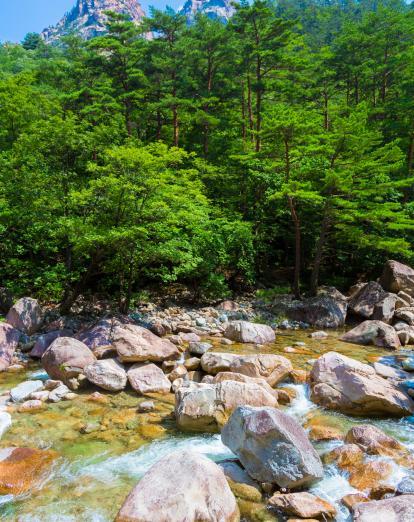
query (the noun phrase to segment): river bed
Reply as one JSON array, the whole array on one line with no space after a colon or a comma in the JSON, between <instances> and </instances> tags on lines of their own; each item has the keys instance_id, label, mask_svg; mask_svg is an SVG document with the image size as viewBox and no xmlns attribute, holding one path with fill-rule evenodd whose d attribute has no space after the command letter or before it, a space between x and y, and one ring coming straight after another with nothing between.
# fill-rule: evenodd
<instances>
[{"instance_id":1,"label":"river bed","mask_svg":"<svg viewBox=\"0 0 414 522\"><path fill-rule=\"evenodd\" d=\"M16 497L10 495L0 496L0 520L23 522L112 522L125 497L143 474L159 459L178 448L194 449L218 461L234 456L221 442L219 435L200 435L182 434L176 430L173 413L174 396L152 396L156 406L152 413L137 414L137 405L148 398L138 397L131 389L114 395L103 392L104 402L90 401L90 394L97 389L92 387L81 392L76 399L47 405L44 411L29 413L12 413L13 424L0 441L0 449L12 446L24 446L56 450L60 456L50 471L30 493ZM283 355L291 360L295 369L310 369L313 360L328 351L334 350L364 362L371 363L382 358L392 365L394 356L388 351L373 347L360 347L338 341L339 332L331 332L325 340L312 340L305 331L287 331L277 335L276 343L259 348L251 345L214 346L216 351L248 354L255 353L273 353ZM376 425L414 450L414 425L408 420L382 420L353 418L319 409L309 400L307 386L303 384L288 384L296 393L296 399L284 409L306 426L313 421L339 429L343 434L356 423L367 422ZM357 491L350 486L345 473L331 465L325 467L325 477L310 490L334 503L338 509L337 522L347 522L350 518L349 512L339 502L343 495ZM32 363L23 373L0 373L0 391L4 391L29 378L45 378L39 364ZM263 505L239 501L243 519L247 522L269 522L279 520L274 514L267 511ZM343 442L338 440L314 444L321 455ZM388 482L397 483L408 471L393 463L393 473ZM296 353L285 353L286 346L292 346ZM303 342L306 346L294 346Z\"/></svg>"}]
</instances>

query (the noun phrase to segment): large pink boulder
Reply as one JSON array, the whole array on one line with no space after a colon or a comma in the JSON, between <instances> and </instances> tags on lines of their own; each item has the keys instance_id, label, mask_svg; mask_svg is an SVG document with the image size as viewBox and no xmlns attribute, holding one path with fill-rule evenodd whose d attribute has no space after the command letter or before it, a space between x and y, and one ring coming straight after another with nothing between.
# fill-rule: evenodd
<instances>
[{"instance_id":1,"label":"large pink boulder","mask_svg":"<svg viewBox=\"0 0 414 522\"><path fill-rule=\"evenodd\" d=\"M390 325L378 320L366 320L351 330L345 333L341 338L342 341L363 345L373 345L384 348L397 349L401 347L401 343L398 335L394 328Z\"/></svg>"},{"instance_id":2,"label":"large pink boulder","mask_svg":"<svg viewBox=\"0 0 414 522\"><path fill-rule=\"evenodd\" d=\"M171 383L164 373L159 367L152 363L148 364L142 363L135 364L128 370L127 375L129 381L133 389L142 395L149 393L163 393L161 394L169 393L171 389Z\"/></svg>"},{"instance_id":3,"label":"large pink boulder","mask_svg":"<svg viewBox=\"0 0 414 522\"><path fill-rule=\"evenodd\" d=\"M149 330L140 326L129 324L114 327L112 345L115 349L121 362L162 362L166 360L174 360L180 358L180 352L177 347L169 340L158 337Z\"/></svg>"},{"instance_id":4,"label":"large pink boulder","mask_svg":"<svg viewBox=\"0 0 414 522\"><path fill-rule=\"evenodd\" d=\"M315 363L311 372L311 399L316 403L328 409L335 410L354 416L403 416L412 414L414 410L414 403L407 395L388 380L378 375L373 367L335 352L328 352L319 358Z\"/></svg>"},{"instance_id":5,"label":"large pink boulder","mask_svg":"<svg viewBox=\"0 0 414 522\"><path fill-rule=\"evenodd\" d=\"M51 345L53 341L60 337L70 337L72 332L69 330L56 330L40 335L37 340L33 348L30 353L30 356L34 358L41 358L46 350Z\"/></svg>"},{"instance_id":6,"label":"large pink boulder","mask_svg":"<svg viewBox=\"0 0 414 522\"><path fill-rule=\"evenodd\" d=\"M199 522L203 521L214 522L238 522L240 518L238 506L222 470L219 466L207 458L195 452L186 450L171 453L154 464L128 496L116 517L115 522Z\"/></svg>"},{"instance_id":7,"label":"large pink boulder","mask_svg":"<svg viewBox=\"0 0 414 522\"><path fill-rule=\"evenodd\" d=\"M4 323L0 323L0 371L3 371L9 367L12 362L14 353L19 341L21 334L21 332L12 327L10 324Z\"/></svg>"},{"instance_id":8,"label":"large pink boulder","mask_svg":"<svg viewBox=\"0 0 414 522\"><path fill-rule=\"evenodd\" d=\"M411 296L414 296L414 269L409 266L394 260L389 260L385 265L380 281L383 288L390 292L397 293L402 291Z\"/></svg>"},{"instance_id":9,"label":"large pink boulder","mask_svg":"<svg viewBox=\"0 0 414 522\"><path fill-rule=\"evenodd\" d=\"M231 321L228 325L224 333L225 337L239 343L246 343L263 344L275 341L275 331L268 325L252 323L247 321Z\"/></svg>"},{"instance_id":10,"label":"large pink boulder","mask_svg":"<svg viewBox=\"0 0 414 522\"><path fill-rule=\"evenodd\" d=\"M83 373L85 367L95 362L96 358L90 349L83 343L73 338L63 337L59 337L52 343L43 355L41 361L44 368L52 379L61 380L67 385L71 379L76 378Z\"/></svg>"},{"instance_id":11,"label":"large pink boulder","mask_svg":"<svg viewBox=\"0 0 414 522\"><path fill-rule=\"evenodd\" d=\"M410 522L414 521L414 495L407 495L409 494L377 501L357 503L353 508L353 518L354 522Z\"/></svg>"}]
</instances>

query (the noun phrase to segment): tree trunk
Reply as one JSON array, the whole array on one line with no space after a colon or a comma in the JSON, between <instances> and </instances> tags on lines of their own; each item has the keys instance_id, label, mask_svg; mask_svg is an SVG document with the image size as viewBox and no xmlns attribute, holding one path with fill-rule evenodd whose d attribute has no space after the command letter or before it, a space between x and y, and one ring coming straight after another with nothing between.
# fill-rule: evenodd
<instances>
[{"instance_id":1,"label":"tree trunk","mask_svg":"<svg viewBox=\"0 0 414 522\"><path fill-rule=\"evenodd\" d=\"M253 117L252 100L251 85L250 76L249 74L247 78L248 92L247 100L248 110L249 125L250 133L250 139L253 144L254 140L254 122Z\"/></svg>"},{"instance_id":2,"label":"tree trunk","mask_svg":"<svg viewBox=\"0 0 414 522\"><path fill-rule=\"evenodd\" d=\"M323 251L326 241L330 224L329 209L329 204L327 203L325 207L324 215L322 221L321 225L320 234L316 244L316 248L312 272L311 277L310 286L311 294L316 295L318 290L320 269L321 267L323 255Z\"/></svg>"},{"instance_id":3,"label":"tree trunk","mask_svg":"<svg viewBox=\"0 0 414 522\"><path fill-rule=\"evenodd\" d=\"M245 143L246 139L246 117L245 96L245 90L244 83L242 80L241 85L241 103L242 123L242 138L243 144Z\"/></svg>"},{"instance_id":4,"label":"tree trunk","mask_svg":"<svg viewBox=\"0 0 414 522\"><path fill-rule=\"evenodd\" d=\"M292 290L296 298L300 298L300 282L301 260L301 230L300 221L296 211L295 202L292 197L288 196L288 202L292 220L294 224L295 236L295 260L294 277L293 286Z\"/></svg>"}]
</instances>

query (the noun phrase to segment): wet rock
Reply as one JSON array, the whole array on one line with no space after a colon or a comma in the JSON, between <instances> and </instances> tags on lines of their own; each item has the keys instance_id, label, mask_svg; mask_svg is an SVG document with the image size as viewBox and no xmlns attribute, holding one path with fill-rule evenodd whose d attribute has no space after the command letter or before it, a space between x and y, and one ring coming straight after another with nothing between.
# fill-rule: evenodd
<instances>
[{"instance_id":1,"label":"wet rock","mask_svg":"<svg viewBox=\"0 0 414 522\"><path fill-rule=\"evenodd\" d=\"M215 463L205 457L194 452L186 451L178 451L167 456L156 463L144 476L128 496L114 522L151 522L163 520L173 522L196 522L203 520L214 522L238 522L240 518L236 501L223 472Z\"/></svg>"},{"instance_id":2,"label":"wet rock","mask_svg":"<svg viewBox=\"0 0 414 522\"><path fill-rule=\"evenodd\" d=\"M394 487L390 485L384 484L372 488L369 493L369 498L372 500L380 500L384 498L389 498L394 496L395 494L395 487Z\"/></svg>"},{"instance_id":3,"label":"wet rock","mask_svg":"<svg viewBox=\"0 0 414 522\"><path fill-rule=\"evenodd\" d=\"M414 477L412 476L407 476L402 479L398 484L396 490L397 494L403 495L412 494L414 495Z\"/></svg>"},{"instance_id":4,"label":"wet rock","mask_svg":"<svg viewBox=\"0 0 414 522\"><path fill-rule=\"evenodd\" d=\"M341 499L342 504L346 506L348 509L352 511L354 506L359 503L362 502L368 502L369 498L365 495L361 493L354 493L346 495Z\"/></svg>"},{"instance_id":5,"label":"wet rock","mask_svg":"<svg viewBox=\"0 0 414 522\"><path fill-rule=\"evenodd\" d=\"M407 450L402 444L392 437L388 436L381 430L375 426L364 424L355 426L348 431L345 438L345 442L349 444L356 444L365 452L372 455L393 456L399 455L407 451Z\"/></svg>"},{"instance_id":6,"label":"wet rock","mask_svg":"<svg viewBox=\"0 0 414 522\"><path fill-rule=\"evenodd\" d=\"M362 450L357 445L353 444L346 444L336 448L324 456L324 462L328 464L335 463L338 468L344 471L353 472L358 469L363 464L364 454Z\"/></svg>"},{"instance_id":7,"label":"wet rock","mask_svg":"<svg viewBox=\"0 0 414 522\"><path fill-rule=\"evenodd\" d=\"M224 381L216 384L198 384L192 383L191 387L181 386L176 393L176 399L175 412L177 424L183 431L212 432L217 432L219 428L225 424L234 409L241 405L264 406L278 407L275 395L271 394L255 383L248 383L233 381Z\"/></svg>"},{"instance_id":8,"label":"wet rock","mask_svg":"<svg viewBox=\"0 0 414 522\"><path fill-rule=\"evenodd\" d=\"M147 413L155 410L155 405L153 401L145 401L141 403L140 403L137 409L138 413Z\"/></svg>"},{"instance_id":9,"label":"wet rock","mask_svg":"<svg viewBox=\"0 0 414 522\"><path fill-rule=\"evenodd\" d=\"M234 344L234 341L231 340L226 338L222 338L220 341L220 344L225 345L230 345Z\"/></svg>"},{"instance_id":10,"label":"wet rock","mask_svg":"<svg viewBox=\"0 0 414 522\"><path fill-rule=\"evenodd\" d=\"M409 377L408 373L392 367L378 362L374 362L373 367L377 374L384 378L390 379L401 380Z\"/></svg>"},{"instance_id":11,"label":"wet rock","mask_svg":"<svg viewBox=\"0 0 414 522\"><path fill-rule=\"evenodd\" d=\"M311 444L303 428L289 415L274 408L243 406L236 409L223 429L221 434L223 443L229 447L239 458L244 467L251 477L261 482L267 482L276 484L281 487L295 488L307 485L323 477L323 470L321 460Z\"/></svg>"},{"instance_id":12,"label":"wet rock","mask_svg":"<svg viewBox=\"0 0 414 522\"><path fill-rule=\"evenodd\" d=\"M70 389L65 385L61 384L50 392L48 400L51 402L56 403L66 398L66 396L70 393Z\"/></svg>"},{"instance_id":13,"label":"wet rock","mask_svg":"<svg viewBox=\"0 0 414 522\"><path fill-rule=\"evenodd\" d=\"M328 352L319 358L315 363L311 372L311 399L316 403L328 409L335 410L355 416L405 416L414 411L414 403L406 394L387 380L379 376L372 367L335 352Z\"/></svg>"},{"instance_id":14,"label":"wet rock","mask_svg":"<svg viewBox=\"0 0 414 522\"><path fill-rule=\"evenodd\" d=\"M389 478L393 470L391 463L387 461L368 461L351 472L349 476L349 482L351 486L361 491L368 490L377 487L380 483Z\"/></svg>"},{"instance_id":15,"label":"wet rock","mask_svg":"<svg viewBox=\"0 0 414 522\"><path fill-rule=\"evenodd\" d=\"M196 342L200 342L201 340L200 336L197 334L193 332L181 332L179 335L181 342L185 343Z\"/></svg>"},{"instance_id":16,"label":"wet rock","mask_svg":"<svg viewBox=\"0 0 414 522\"><path fill-rule=\"evenodd\" d=\"M342 341L363 345L373 345L385 348L396 349L400 348L401 344L398 335L392 326L389 325L380 321L375 321L367 320L351 330L344 334L341 338Z\"/></svg>"},{"instance_id":17,"label":"wet rock","mask_svg":"<svg viewBox=\"0 0 414 522\"><path fill-rule=\"evenodd\" d=\"M133 389L143 395L149 393L160 393L165 394L170 392L171 388L171 383L160 368L154 364L150 363L151 364L135 364L127 372L128 379Z\"/></svg>"},{"instance_id":18,"label":"wet rock","mask_svg":"<svg viewBox=\"0 0 414 522\"><path fill-rule=\"evenodd\" d=\"M414 371L414 357L412 356L407 358L402 361L402 367L409 372L410 372Z\"/></svg>"},{"instance_id":19,"label":"wet rock","mask_svg":"<svg viewBox=\"0 0 414 522\"><path fill-rule=\"evenodd\" d=\"M29 448L5 448L0 450L0 494L5 495L9 494L18 495L32 491L43 480L45 473L49 470L57 455L54 451Z\"/></svg>"},{"instance_id":20,"label":"wet rock","mask_svg":"<svg viewBox=\"0 0 414 522\"><path fill-rule=\"evenodd\" d=\"M223 471L233 493L239 498L247 500L251 502L261 502L262 498L262 494L260 490L260 486L253 480L249 476L241 466L234 461L223 461L218 464Z\"/></svg>"},{"instance_id":21,"label":"wet rock","mask_svg":"<svg viewBox=\"0 0 414 522\"><path fill-rule=\"evenodd\" d=\"M405 307L398 309L395 313L395 317L400 320L405 322L406 323L410 326L414 326L414 307Z\"/></svg>"},{"instance_id":22,"label":"wet rock","mask_svg":"<svg viewBox=\"0 0 414 522\"><path fill-rule=\"evenodd\" d=\"M94 433L100 431L101 426L100 425L99 423L95 422L91 422L87 423L80 428L79 431L82 434L87 434Z\"/></svg>"},{"instance_id":23,"label":"wet rock","mask_svg":"<svg viewBox=\"0 0 414 522\"><path fill-rule=\"evenodd\" d=\"M30 413L30 412L42 410L44 407L44 403L40 400L30 400L23 402L18 408L18 412L21 413Z\"/></svg>"},{"instance_id":24,"label":"wet rock","mask_svg":"<svg viewBox=\"0 0 414 522\"><path fill-rule=\"evenodd\" d=\"M113 335L113 346L116 350L121 362L161 362L165 360L174 360L179 358L180 353L177 347L167 339L160 338L145 328L134 325L128 324L115 327Z\"/></svg>"},{"instance_id":25,"label":"wet rock","mask_svg":"<svg viewBox=\"0 0 414 522\"><path fill-rule=\"evenodd\" d=\"M393 260L389 260L385 265L380 281L383 288L390 292L397 293L402 291L410 296L414 296L414 270L409 266Z\"/></svg>"},{"instance_id":26,"label":"wet rock","mask_svg":"<svg viewBox=\"0 0 414 522\"><path fill-rule=\"evenodd\" d=\"M354 507L354 522L374 522L378 521L391 522L412 522L414 519L414 495L403 495L394 498L377 501L366 502L357 504Z\"/></svg>"},{"instance_id":27,"label":"wet rock","mask_svg":"<svg viewBox=\"0 0 414 522\"><path fill-rule=\"evenodd\" d=\"M12 423L12 419L9 413L7 412L0 411L0 439L1 439L4 433L11 427Z\"/></svg>"},{"instance_id":28,"label":"wet rock","mask_svg":"<svg viewBox=\"0 0 414 522\"><path fill-rule=\"evenodd\" d=\"M12 364L15 351L18 345L21 334L18 330L14 328L10 325L6 323L0 323L0 372L4 371Z\"/></svg>"},{"instance_id":29,"label":"wet rock","mask_svg":"<svg viewBox=\"0 0 414 522\"><path fill-rule=\"evenodd\" d=\"M85 367L95 362L96 358L88 347L84 344L76 339L65 337L59 337L52 343L43 355L41 361L43 367L52 379L60 380L69 385L69 381L74 378L76 379L83 371Z\"/></svg>"},{"instance_id":30,"label":"wet rock","mask_svg":"<svg viewBox=\"0 0 414 522\"><path fill-rule=\"evenodd\" d=\"M278 493L274 495L269 499L268 504L288 515L295 515L304 518L318 517L329 518L333 518L336 514L336 510L332 504L316 496L306 492L298 492L300 493L282 494Z\"/></svg>"},{"instance_id":31,"label":"wet rock","mask_svg":"<svg viewBox=\"0 0 414 522\"><path fill-rule=\"evenodd\" d=\"M214 375L220 372L230 371L230 367L232 362L238 357L236 354L224 353L210 352L206 352L201 358L201 366L204 371L209 374Z\"/></svg>"},{"instance_id":32,"label":"wet rock","mask_svg":"<svg viewBox=\"0 0 414 522\"><path fill-rule=\"evenodd\" d=\"M205 342L190 342L189 345L189 352L194 355L202 356L203 355L212 348L212 344Z\"/></svg>"},{"instance_id":33,"label":"wet rock","mask_svg":"<svg viewBox=\"0 0 414 522\"><path fill-rule=\"evenodd\" d=\"M30 381L26 381L21 383L10 391L10 397L13 402L22 402L26 400L32 393L43 389L43 382L39 380L34 380Z\"/></svg>"},{"instance_id":34,"label":"wet rock","mask_svg":"<svg viewBox=\"0 0 414 522\"><path fill-rule=\"evenodd\" d=\"M18 300L10 309L6 317L6 322L22 332L26 334L31 335L37 331L41 327L43 320L43 315L42 310L37 300L27 297L25 297Z\"/></svg>"},{"instance_id":35,"label":"wet rock","mask_svg":"<svg viewBox=\"0 0 414 522\"><path fill-rule=\"evenodd\" d=\"M376 304L386 297L386 293L379 283L371 281L358 290L357 292L353 294L349 301L349 311L355 314L368 319L373 315Z\"/></svg>"},{"instance_id":36,"label":"wet rock","mask_svg":"<svg viewBox=\"0 0 414 522\"><path fill-rule=\"evenodd\" d=\"M260 354L262 355L241 356L237 357L231 361L230 370L232 372L238 373L257 378L264 378L272 387L274 386L288 377L293 369L291 362L286 357L270 354Z\"/></svg>"},{"instance_id":37,"label":"wet rock","mask_svg":"<svg viewBox=\"0 0 414 522\"><path fill-rule=\"evenodd\" d=\"M188 372L184 365L178 365L173 369L171 373L168 374L168 379L172 382L176 380L181 378L185 379L187 376Z\"/></svg>"},{"instance_id":38,"label":"wet rock","mask_svg":"<svg viewBox=\"0 0 414 522\"><path fill-rule=\"evenodd\" d=\"M397 332L398 337L402 346L405 346L414 344L414 327L409 327L405 330L401 330Z\"/></svg>"},{"instance_id":39,"label":"wet rock","mask_svg":"<svg viewBox=\"0 0 414 522\"><path fill-rule=\"evenodd\" d=\"M30 353L30 356L34 358L41 358L46 350L51 345L53 341L60 337L71 337L72 333L70 330L58 330L56 331L52 331L45 334L39 336L35 343L33 348Z\"/></svg>"},{"instance_id":40,"label":"wet rock","mask_svg":"<svg viewBox=\"0 0 414 522\"><path fill-rule=\"evenodd\" d=\"M48 400L50 393L49 391L45 390L41 391L34 392L32 393L29 398L33 400L39 400L43 402L45 402Z\"/></svg>"},{"instance_id":41,"label":"wet rock","mask_svg":"<svg viewBox=\"0 0 414 522\"><path fill-rule=\"evenodd\" d=\"M84 373L87 379L92 383L108 391L119 391L125 389L127 382L127 374L123 366L115 359L103 359L94 362L84 368Z\"/></svg>"},{"instance_id":42,"label":"wet rock","mask_svg":"<svg viewBox=\"0 0 414 522\"><path fill-rule=\"evenodd\" d=\"M333 427L321 425L315 425L310 428L309 435L310 440L318 442L324 441L335 440L342 440L343 438L342 432L340 430Z\"/></svg>"},{"instance_id":43,"label":"wet rock","mask_svg":"<svg viewBox=\"0 0 414 522\"><path fill-rule=\"evenodd\" d=\"M312 332L309 336L310 338L315 339L324 339L328 338L328 334L324 331L320 330L321 331Z\"/></svg>"},{"instance_id":44,"label":"wet rock","mask_svg":"<svg viewBox=\"0 0 414 522\"><path fill-rule=\"evenodd\" d=\"M224 333L225 337L236 342L243 343L263 344L273 342L275 339L275 331L268 325L252 323L247 321L231 321L228 325Z\"/></svg>"}]
</instances>

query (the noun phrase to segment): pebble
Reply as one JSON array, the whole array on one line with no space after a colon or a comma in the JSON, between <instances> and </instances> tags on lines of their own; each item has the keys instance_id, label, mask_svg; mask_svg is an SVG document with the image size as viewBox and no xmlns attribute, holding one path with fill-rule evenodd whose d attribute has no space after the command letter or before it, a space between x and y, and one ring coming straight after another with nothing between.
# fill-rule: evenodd
<instances>
[{"instance_id":1,"label":"pebble","mask_svg":"<svg viewBox=\"0 0 414 522\"><path fill-rule=\"evenodd\" d=\"M145 413L153 411L155 409L155 405L153 401L145 401L141 403L140 403L137 409L138 413Z\"/></svg>"},{"instance_id":2,"label":"pebble","mask_svg":"<svg viewBox=\"0 0 414 522\"><path fill-rule=\"evenodd\" d=\"M28 412L37 411L41 409L43 409L44 403L40 400L29 400L24 402L19 406L17 411L20 413L24 413Z\"/></svg>"}]
</instances>

